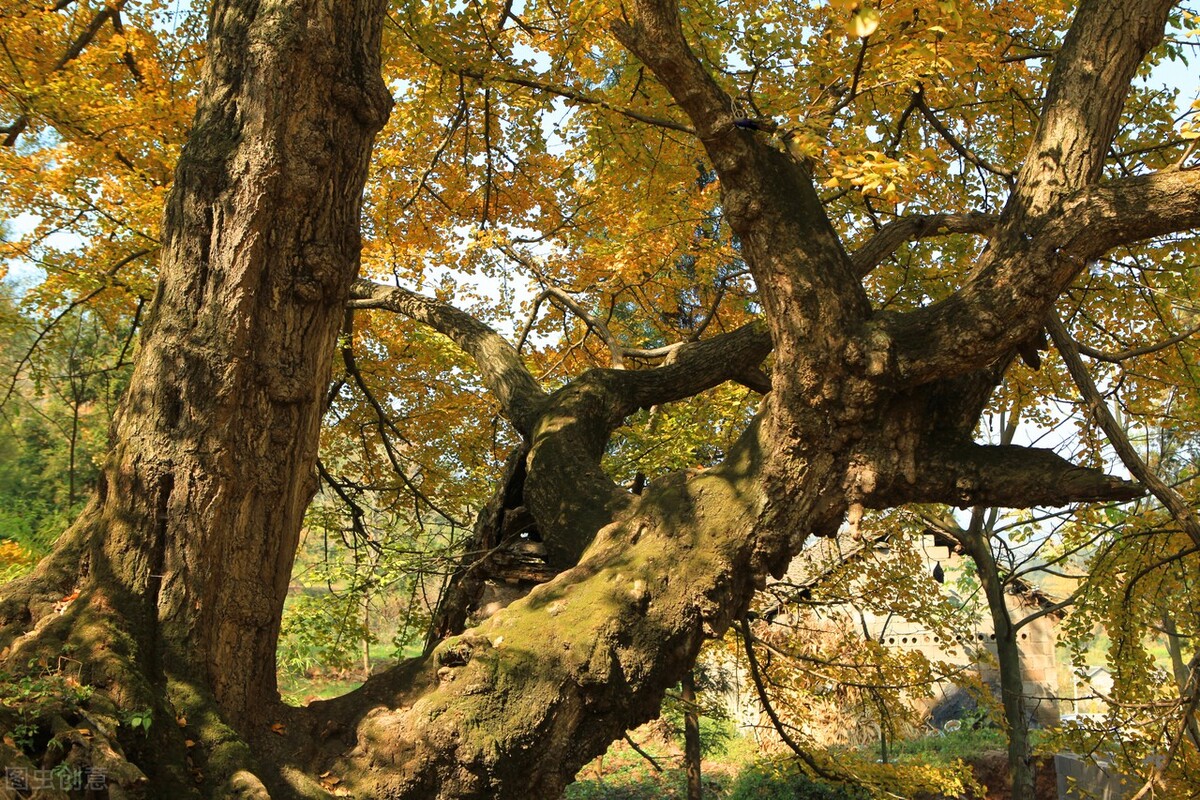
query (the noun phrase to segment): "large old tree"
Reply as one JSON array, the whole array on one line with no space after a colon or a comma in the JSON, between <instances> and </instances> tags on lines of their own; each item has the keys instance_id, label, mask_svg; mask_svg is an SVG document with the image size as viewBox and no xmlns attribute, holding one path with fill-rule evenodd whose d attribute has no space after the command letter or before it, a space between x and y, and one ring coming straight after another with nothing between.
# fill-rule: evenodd
<instances>
[{"instance_id":1,"label":"large old tree","mask_svg":"<svg viewBox=\"0 0 1200 800\"><path fill-rule=\"evenodd\" d=\"M385 1L229 0L213 3L195 114L153 245L106 253L119 269L157 250L158 281L100 485L86 510L34 572L0 590L0 644L8 671L71 660L63 686L90 685L91 695L41 709L44 735L64 743L57 757L98 770L127 796L550 798L618 735L656 714L664 693L689 669L702 643L744 615L756 587L785 567L807 538L858 524L865 511L913 503L1023 507L1135 498L1142 488L1039 448L976 444L976 424L1020 353L1035 363L1044 328L1092 301L1072 294L1110 252L1200 227L1200 173L1133 87L1140 68L1163 41L1171 0L1086 0L1071 14L1050 2L1042 20L1008 19L1035 32L1002 45L994 4L900 2L874 13L798 4L792 11L645 0L556 11L552 6L387 7ZM281 614L305 510L317 488L320 421L347 379L329 391L337 353L355 376L353 317L394 318L445 336L467 357L446 356L450 376L469 366L505 421L513 455L475 530L477 549L502 553L506 532L536 530L552 578L477 626L463 629L489 564L465 563L444 600L428 655L373 677L349 696L295 710L279 703L274 666ZM562 379L543 350L534 354L444 300L359 276L365 252L377 274L408 274L387 256L406 247L415 252L499 253L533 273L576 331L591 330L612 364ZM693 397L732 381L763 395L758 411L714 465L619 484L605 455L616 432L640 411ZM72 115L79 107L32 89L5 108L7 147L50 128L79 146L97 144L157 190L168 183L158 156ZM94 12L38 84L57 88L105 27L122 33L104 52L141 87L160 79L129 45L118 1ZM593 148L594 159L568 173L545 168L543 193L516 200L518 184L554 154L520 142L543 135L547 108L572 116L558 145ZM390 116L394 96L409 98L385 136L408 139L409 166L382 158L363 209L374 139ZM981 117L952 92L972 74L983 105L1005 102L1003 113ZM448 234L472 214L482 234L464 246ZM450 221L438 231L412 214L442 204ZM155 722L140 739L119 722L146 710ZM641 323L621 292L658 309L659 319ZM623 141L614 120L655 135ZM91 183L80 195L102 206L107 188ZM3 764L24 765L26 756L0 743ZM963 136L975 126L988 129L979 150ZM722 298L742 292L738 314L721 307ZM1174 332L1164 316L1140 330ZM425 114L424 139L405 126Z\"/></svg>"}]
</instances>

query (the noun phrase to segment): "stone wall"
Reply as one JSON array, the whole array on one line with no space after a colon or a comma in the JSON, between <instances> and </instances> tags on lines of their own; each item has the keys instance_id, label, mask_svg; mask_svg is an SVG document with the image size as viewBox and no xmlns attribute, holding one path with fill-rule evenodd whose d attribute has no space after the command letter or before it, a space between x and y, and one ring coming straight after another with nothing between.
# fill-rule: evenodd
<instances>
[{"instance_id":1,"label":"stone wall","mask_svg":"<svg viewBox=\"0 0 1200 800\"><path fill-rule=\"evenodd\" d=\"M987 608L982 608L975 625L960 632L954 641L946 641L938 634L918 624L892 616L865 616L866 629L871 637L891 647L920 651L931 661L940 661L959 666L975 666L983 682L998 692L999 678L996 662L995 634ZM1058 614L1046 614L1022 627L1018 633L1025 692L1032 723L1040 727L1059 723L1060 680L1056 648L1060 618ZM819 540L794 562L786 579L801 587L815 585L823 574L854 558L887 558L888 547L877 542L857 541L839 538ZM922 555L932 582L935 564L947 576L956 575L964 566L964 558L930 535L922 539ZM1036 591L1008 594L1007 601L1010 615L1016 622L1041 609L1050 601ZM953 695L953 686L947 683L935 687L933 703L923 703L932 714L940 703Z\"/></svg>"}]
</instances>

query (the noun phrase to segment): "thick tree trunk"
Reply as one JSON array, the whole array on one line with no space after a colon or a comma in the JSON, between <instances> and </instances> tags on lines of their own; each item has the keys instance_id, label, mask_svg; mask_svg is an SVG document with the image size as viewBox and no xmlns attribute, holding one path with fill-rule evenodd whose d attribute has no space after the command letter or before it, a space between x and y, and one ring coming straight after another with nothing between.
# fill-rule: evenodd
<instances>
[{"instance_id":1,"label":"thick tree trunk","mask_svg":"<svg viewBox=\"0 0 1200 800\"><path fill-rule=\"evenodd\" d=\"M1 617L12 663L68 643L77 648L91 682L111 687L116 706L157 708L155 731L176 727L160 699L165 684L181 706L211 696L224 720L247 734L276 700L275 652L281 613L303 514L315 489L314 466L330 364L350 287L358 272L360 206L372 142L391 105L379 71L383 0L329 4L312 0L227 0L212 7L210 45L194 129L182 156L165 216L160 281L128 391L113 423L114 448L105 465L99 492L49 561L8 594ZM60 621L45 620L49 602L67 594L73 584L80 594ZM44 624L63 633L16 638L21 629Z\"/></svg>"},{"instance_id":2,"label":"thick tree trunk","mask_svg":"<svg viewBox=\"0 0 1200 800\"><path fill-rule=\"evenodd\" d=\"M316 486L313 472L325 390L346 296L358 269L360 203L373 136L386 117L388 101L379 77L378 51L382 9L376 0L340 5L334 11L319 2L229 3L215 7L210 61L195 129L179 168L166 219L161 281L128 396L119 412L98 522L115 582L143 602L173 671L189 670L203 653L199 675L232 720L245 723L252 708L276 699L274 655L280 615L303 515ZM113 518L125 521L114 537Z\"/></svg>"}]
</instances>

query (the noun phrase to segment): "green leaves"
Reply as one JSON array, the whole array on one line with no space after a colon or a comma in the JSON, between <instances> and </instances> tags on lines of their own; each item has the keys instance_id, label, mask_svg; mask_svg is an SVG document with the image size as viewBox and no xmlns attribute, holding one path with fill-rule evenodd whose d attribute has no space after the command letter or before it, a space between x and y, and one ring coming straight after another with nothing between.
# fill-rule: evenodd
<instances>
[{"instance_id":1,"label":"green leaves","mask_svg":"<svg viewBox=\"0 0 1200 800\"><path fill-rule=\"evenodd\" d=\"M148 736L153 720L153 712L149 708L127 712L122 717L122 723L136 733L140 733L143 736Z\"/></svg>"}]
</instances>

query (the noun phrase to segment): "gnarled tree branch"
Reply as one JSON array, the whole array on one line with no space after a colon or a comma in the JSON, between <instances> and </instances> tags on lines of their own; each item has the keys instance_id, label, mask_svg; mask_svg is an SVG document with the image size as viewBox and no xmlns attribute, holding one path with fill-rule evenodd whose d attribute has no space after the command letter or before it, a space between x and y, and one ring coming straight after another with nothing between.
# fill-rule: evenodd
<instances>
[{"instance_id":1,"label":"gnarled tree branch","mask_svg":"<svg viewBox=\"0 0 1200 800\"><path fill-rule=\"evenodd\" d=\"M728 380L735 380L763 394L771 390L770 383L757 368L773 347L765 322L759 320L747 324L732 332L696 342L684 343L674 350L670 362L654 369L624 372L617 376L633 410L687 398L714 387Z\"/></svg>"},{"instance_id":2,"label":"gnarled tree branch","mask_svg":"<svg viewBox=\"0 0 1200 800\"><path fill-rule=\"evenodd\" d=\"M1072 201L1098 199L1081 206L1095 209L1106 190L1085 191L1099 181L1107 153L1113 140L1130 83L1145 55L1161 40L1172 0L1089 0L1081 5L1062 46L1048 87L1044 112L998 227L977 269L960 289L945 300L897 319L887 326L896 346L896 365L902 381L915 385L982 367L1036 332L1055 298L1084 267L1087 261L1120 241L1123 225L1113 222L1110 238L1093 238L1090 231L1063 227L1064 210L1072 207ZM1122 185L1146 188L1162 177ZM1143 219L1144 229L1155 235L1149 220Z\"/></svg>"},{"instance_id":3,"label":"gnarled tree branch","mask_svg":"<svg viewBox=\"0 0 1200 800\"><path fill-rule=\"evenodd\" d=\"M1063 249L1076 259L1092 260L1117 247L1200 227L1200 168L1166 171L1109 181L1077 192L1063 201L1060 215L1053 221L1051 230L1060 236Z\"/></svg>"},{"instance_id":4,"label":"gnarled tree branch","mask_svg":"<svg viewBox=\"0 0 1200 800\"><path fill-rule=\"evenodd\" d=\"M614 484L599 465L612 432L638 409L687 398L734 378L765 392L771 387L756 367L771 350L771 341L763 322L751 323L731 333L677 346L670 364L647 370L596 369L579 377L549 397L542 392L512 346L490 327L454 307L399 287L388 287L362 278L352 286L350 308L380 308L402 313L448 336L475 360L490 391L499 399L505 413L530 446L524 494L546 548L547 561L561 569L574 565L599 530L623 513L631 497Z\"/></svg>"},{"instance_id":5,"label":"gnarled tree branch","mask_svg":"<svg viewBox=\"0 0 1200 800\"><path fill-rule=\"evenodd\" d=\"M999 218L995 215L977 212L905 216L895 220L885 225L852 254L851 259L860 278L868 274L904 244L917 240L959 233L976 234L991 234Z\"/></svg>"},{"instance_id":6,"label":"gnarled tree branch","mask_svg":"<svg viewBox=\"0 0 1200 800\"><path fill-rule=\"evenodd\" d=\"M1064 459L1049 449L1007 445L984 445L965 442L927 445L917 463L916 482L909 482L897 475L883 476L873 490L865 493L863 500L866 507L885 508L908 502L933 502L964 507L1005 507L1060 506L1089 501L1128 501L1142 496L1145 492L1139 484L1108 475L1101 470L1079 466Z\"/></svg>"},{"instance_id":7,"label":"gnarled tree branch","mask_svg":"<svg viewBox=\"0 0 1200 800\"><path fill-rule=\"evenodd\" d=\"M487 386L500 403L504 414L522 435L529 435L546 396L510 343L488 326L468 314L449 305L400 287L390 287L360 278L352 285L349 307L356 308L391 310L428 325L454 341L461 349L474 359Z\"/></svg>"}]
</instances>

